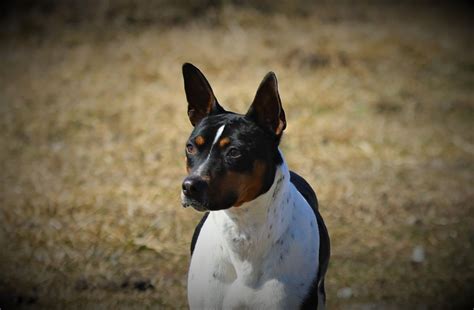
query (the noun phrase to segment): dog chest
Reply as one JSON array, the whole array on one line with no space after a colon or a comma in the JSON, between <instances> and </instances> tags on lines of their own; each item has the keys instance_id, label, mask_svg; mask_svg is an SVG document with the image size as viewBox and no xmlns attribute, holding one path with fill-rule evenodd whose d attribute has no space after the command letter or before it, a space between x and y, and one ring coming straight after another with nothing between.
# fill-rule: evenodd
<instances>
[{"instance_id":1,"label":"dog chest","mask_svg":"<svg viewBox=\"0 0 474 310\"><path fill-rule=\"evenodd\" d=\"M238 308L242 307L259 308L285 309L297 307L305 297L317 273L319 249L319 238L317 224L313 213L304 199L293 187L289 187L274 205L276 215L268 222L261 221L260 215L268 218L267 213L274 210L248 210L258 214L240 215L239 219L244 218L246 226L230 217L224 211L212 212L201 230L192 259L188 279L188 297L191 309L210 308Z\"/></svg>"}]
</instances>

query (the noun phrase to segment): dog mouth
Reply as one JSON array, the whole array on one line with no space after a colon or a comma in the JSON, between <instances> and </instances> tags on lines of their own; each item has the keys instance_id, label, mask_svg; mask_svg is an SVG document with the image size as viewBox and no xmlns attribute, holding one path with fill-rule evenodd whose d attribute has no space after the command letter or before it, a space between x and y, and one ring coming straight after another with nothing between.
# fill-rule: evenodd
<instances>
[{"instance_id":1,"label":"dog mouth","mask_svg":"<svg viewBox=\"0 0 474 310\"><path fill-rule=\"evenodd\" d=\"M181 191L181 205L185 208L191 207L197 211L200 212L216 211L219 210L228 209L232 207L237 199L235 194L233 193L226 195L224 199L219 202L215 200L210 198L207 194L201 199L196 199L196 198L185 195L183 191Z\"/></svg>"},{"instance_id":2,"label":"dog mouth","mask_svg":"<svg viewBox=\"0 0 474 310\"><path fill-rule=\"evenodd\" d=\"M186 196L184 193L181 193L181 203L184 208L188 208L191 207L197 211L202 212L209 211L208 204Z\"/></svg>"}]
</instances>

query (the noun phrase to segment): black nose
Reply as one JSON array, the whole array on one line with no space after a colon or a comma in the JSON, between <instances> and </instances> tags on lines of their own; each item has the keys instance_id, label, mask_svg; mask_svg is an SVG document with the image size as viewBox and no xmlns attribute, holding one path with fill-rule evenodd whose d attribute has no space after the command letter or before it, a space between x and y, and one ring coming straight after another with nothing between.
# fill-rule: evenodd
<instances>
[{"instance_id":1,"label":"black nose","mask_svg":"<svg viewBox=\"0 0 474 310\"><path fill-rule=\"evenodd\" d=\"M188 176L184 181L182 185L182 189L184 194L189 197L198 200L200 200L205 192L206 192L208 186L207 182L202 179L201 177L195 176Z\"/></svg>"}]
</instances>

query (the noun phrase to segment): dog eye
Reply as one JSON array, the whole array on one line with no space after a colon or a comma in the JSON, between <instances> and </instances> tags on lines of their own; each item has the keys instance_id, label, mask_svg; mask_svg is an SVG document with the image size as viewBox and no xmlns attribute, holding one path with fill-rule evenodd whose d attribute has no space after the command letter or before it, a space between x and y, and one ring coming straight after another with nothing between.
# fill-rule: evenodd
<instances>
[{"instance_id":1,"label":"dog eye","mask_svg":"<svg viewBox=\"0 0 474 310\"><path fill-rule=\"evenodd\" d=\"M189 143L189 144L186 145L186 150L188 154L192 154L192 155L196 153L196 149L195 149L194 145Z\"/></svg>"},{"instance_id":2,"label":"dog eye","mask_svg":"<svg viewBox=\"0 0 474 310\"><path fill-rule=\"evenodd\" d=\"M232 158L237 158L241 156L241 154L239 150L235 148L231 148L228 152L227 155Z\"/></svg>"}]
</instances>

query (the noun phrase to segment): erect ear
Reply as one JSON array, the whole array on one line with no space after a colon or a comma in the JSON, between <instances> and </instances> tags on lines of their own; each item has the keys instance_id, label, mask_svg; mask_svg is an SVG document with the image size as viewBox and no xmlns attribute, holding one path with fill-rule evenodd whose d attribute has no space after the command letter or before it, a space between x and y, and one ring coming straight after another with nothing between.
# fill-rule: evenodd
<instances>
[{"instance_id":1,"label":"erect ear","mask_svg":"<svg viewBox=\"0 0 474 310\"><path fill-rule=\"evenodd\" d=\"M286 120L284 111L282 107L279 95L276 75L272 72L269 72L264 78L259 87L255 97L246 115L248 117L252 119L260 126L276 134L276 136L280 136L286 127Z\"/></svg>"},{"instance_id":2,"label":"erect ear","mask_svg":"<svg viewBox=\"0 0 474 310\"><path fill-rule=\"evenodd\" d=\"M182 68L186 96L188 103L188 116L193 126L197 125L203 118L211 114L216 114L224 112L226 111L219 105L207 80L200 70L190 63L185 63Z\"/></svg>"}]
</instances>

